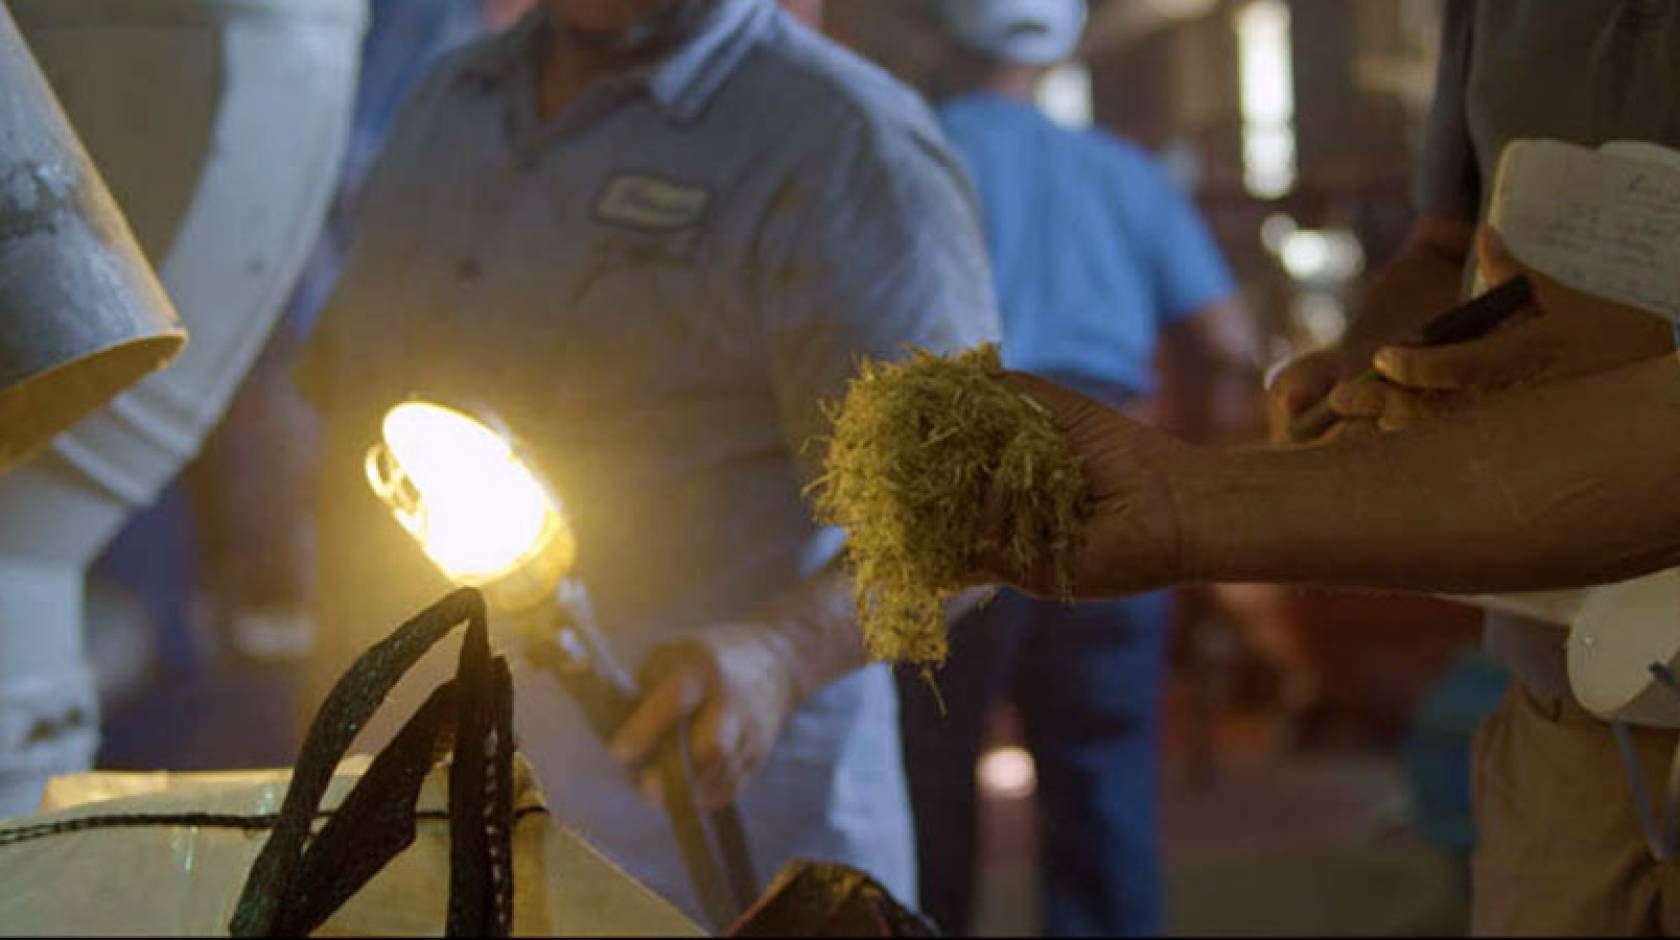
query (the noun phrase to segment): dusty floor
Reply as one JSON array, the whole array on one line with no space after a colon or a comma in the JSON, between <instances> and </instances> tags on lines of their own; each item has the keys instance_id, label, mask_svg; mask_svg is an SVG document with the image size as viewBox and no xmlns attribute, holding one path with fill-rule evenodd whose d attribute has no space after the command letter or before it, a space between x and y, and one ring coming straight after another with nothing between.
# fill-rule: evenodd
<instances>
[{"instance_id":1,"label":"dusty floor","mask_svg":"<svg viewBox=\"0 0 1680 940\"><path fill-rule=\"evenodd\" d=\"M1413 836L1405 822L1405 796L1398 767L1386 754L1349 754L1225 766L1207 788L1168 787L1166 814L1170 931L1178 935L1462 935L1466 921L1466 890L1460 865ZM1037 927L1037 892L1033 863L1033 806L1030 799L988 801L977 934L988 936L1032 934Z\"/></svg>"}]
</instances>

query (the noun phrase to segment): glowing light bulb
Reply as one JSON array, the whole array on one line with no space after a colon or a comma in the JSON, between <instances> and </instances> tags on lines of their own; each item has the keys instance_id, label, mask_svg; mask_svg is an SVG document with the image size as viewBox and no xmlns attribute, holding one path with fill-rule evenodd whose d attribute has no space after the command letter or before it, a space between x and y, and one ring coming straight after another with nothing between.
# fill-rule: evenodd
<instances>
[{"instance_id":1,"label":"glowing light bulb","mask_svg":"<svg viewBox=\"0 0 1680 940\"><path fill-rule=\"evenodd\" d=\"M383 441L370 450L365 466L370 484L441 571L456 583L479 587L523 572L536 572L535 594L549 589L574 560L575 544L558 502L502 435L461 411L428 402L408 401L391 408L382 422Z\"/></svg>"}]
</instances>

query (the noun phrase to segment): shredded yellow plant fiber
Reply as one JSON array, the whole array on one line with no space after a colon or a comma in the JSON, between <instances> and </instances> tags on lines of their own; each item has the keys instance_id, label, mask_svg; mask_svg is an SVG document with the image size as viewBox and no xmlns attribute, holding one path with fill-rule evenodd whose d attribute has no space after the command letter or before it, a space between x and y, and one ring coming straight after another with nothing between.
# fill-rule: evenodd
<instances>
[{"instance_id":1,"label":"shredded yellow plant fiber","mask_svg":"<svg viewBox=\"0 0 1680 940\"><path fill-rule=\"evenodd\" d=\"M916 350L903 362L864 361L841 402L824 406L833 425L823 474L812 486L819 521L847 530L846 551L867 649L875 659L912 662L927 668L944 662L949 644L941 601L964 587L982 554L1002 548L1021 567L1050 565L1065 596L1069 588L1066 561L1079 546L1089 514L1087 484L1079 461L1043 406L1007 385L996 345L988 344L947 357ZM989 500L995 520L1001 507L1001 527L986 518Z\"/></svg>"}]
</instances>

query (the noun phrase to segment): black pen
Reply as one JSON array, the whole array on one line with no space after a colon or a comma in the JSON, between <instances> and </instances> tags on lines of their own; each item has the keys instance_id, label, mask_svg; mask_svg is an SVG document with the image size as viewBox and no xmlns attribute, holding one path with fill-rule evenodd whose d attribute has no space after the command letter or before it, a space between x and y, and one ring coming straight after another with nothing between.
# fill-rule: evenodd
<instances>
[{"instance_id":1,"label":"black pen","mask_svg":"<svg viewBox=\"0 0 1680 940\"><path fill-rule=\"evenodd\" d=\"M1447 345L1475 339L1488 333L1532 302L1532 284L1526 276L1519 275L1504 282L1473 299L1435 316L1424 325L1414 345L1427 346ZM1338 420L1326 397L1297 416L1289 426L1290 437L1297 441L1311 440L1323 434ZM1349 381L1357 382L1381 377L1372 367Z\"/></svg>"}]
</instances>

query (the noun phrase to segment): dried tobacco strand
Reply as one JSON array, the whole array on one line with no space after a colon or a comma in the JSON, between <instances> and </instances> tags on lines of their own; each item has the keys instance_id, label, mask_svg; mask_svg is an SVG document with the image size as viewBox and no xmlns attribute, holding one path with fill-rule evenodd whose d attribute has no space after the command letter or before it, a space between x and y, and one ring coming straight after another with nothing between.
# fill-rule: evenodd
<instances>
[{"instance_id":1,"label":"dried tobacco strand","mask_svg":"<svg viewBox=\"0 0 1680 940\"><path fill-rule=\"evenodd\" d=\"M982 552L1001 546L1021 565L1048 565L1067 593L1067 560L1077 548L1089 510L1086 483L1080 463L1042 405L1007 386L997 348L990 343L947 358L916 349L903 363L864 361L840 404L825 408L833 425L824 474L812 485L819 520L848 531L847 553L866 643L874 658L932 666L943 662L949 650L941 601L961 588ZM984 513L989 495L1003 504L1003 532L987 533Z\"/></svg>"}]
</instances>

